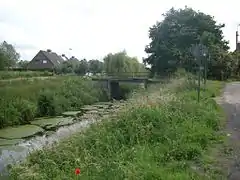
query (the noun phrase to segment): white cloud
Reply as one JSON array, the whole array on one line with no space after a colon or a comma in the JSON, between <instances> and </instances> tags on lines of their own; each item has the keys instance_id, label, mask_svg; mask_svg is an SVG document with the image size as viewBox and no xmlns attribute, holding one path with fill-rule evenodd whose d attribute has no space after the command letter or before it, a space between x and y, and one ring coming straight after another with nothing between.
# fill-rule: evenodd
<instances>
[{"instance_id":1,"label":"white cloud","mask_svg":"<svg viewBox=\"0 0 240 180\"><path fill-rule=\"evenodd\" d=\"M213 1L199 1L183 0L181 1L173 0L164 1L154 0L63 0L53 1L45 0L0 0L0 41L5 40L15 45L20 53L23 59L32 59L39 49L47 49L49 48L58 53L63 53L81 58L101 58L109 52L116 52L125 49L130 55L140 57L145 56L144 47L149 43L148 34L149 27L153 25L158 20L162 20L161 15L173 6L177 8L187 5L196 9L215 16L217 21L226 24L226 28L224 28L224 34L227 40L230 40L230 44L233 50L235 47L235 33L237 24L239 23L237 17L240 17L237 1L231 0L227 3L219 1L216 3ZM74 49L69 52L69 48Z\"/></svg>"}]
</instances>

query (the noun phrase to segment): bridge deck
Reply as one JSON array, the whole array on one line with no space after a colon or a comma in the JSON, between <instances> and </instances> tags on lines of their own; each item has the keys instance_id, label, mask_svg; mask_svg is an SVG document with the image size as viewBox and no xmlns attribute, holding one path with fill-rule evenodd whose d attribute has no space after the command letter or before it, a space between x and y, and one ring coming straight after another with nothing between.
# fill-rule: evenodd
<instances>
[{"instance_id":1,"label":"bridge deck","mask_svg":"<svg viewBox=\"0 0 240 180\"><path fill-rule=\"evenodd\" d=\"M153 79L145 78L130 78L132 77L128 78L117 78L110 77L106 78L92 78L93 81L109 81L124 82L134 82L132 83L136 82L141 83L147 82L152 83L158 83L162 81Z\"/></svg>"}]
</instances>

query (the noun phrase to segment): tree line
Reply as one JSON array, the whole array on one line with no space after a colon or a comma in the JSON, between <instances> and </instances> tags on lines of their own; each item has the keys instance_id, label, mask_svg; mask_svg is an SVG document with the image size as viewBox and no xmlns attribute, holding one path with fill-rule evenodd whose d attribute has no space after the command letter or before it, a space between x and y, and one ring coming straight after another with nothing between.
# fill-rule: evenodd
<instances>
[{"instance_id":1,"label":"tree line","mask_svg":"<svg viewBox=\"0 0 240 180\"><path fill-rule=\"evenodd\" d=\"M65 61L55 68L54 71L58 74L69 74L74 73L80 75L85 75L89 73L96 75L100 73L104 73L108 75L112 75L113 74L117 75L127 73L134 73L135 75L139 72L146 72L146 68L143 64L139 62L137 58L128 56L125 51L114 53L110 53L104 57L102 61L96 59L88 60L85 59L79 60L73 57ZM22 68L27 70L27 65L29 61L20 60L20 55L13 46L5 41L0 44L0 70L5 70L14 67Z\"/></svg>"},{"instance_id":2,"label":"tree line","mask_svg":"<svg viewBox=\"0 0 240 180\"><path fill-rule=\"evenodd\" d=\"M147 72L146 68L144 64L140 63L136 57L131 57L127 55L126 51L123 51L115 53L110 53L103 58L103 61L97 60L90 60L88 61L85 59L78 61L77 59L73 58L69 60L62 63L56 70L57 73L75 73L81 75L85 75L89 73L95 75L99 74L104 73L107 75L129 76L130 75L137 76L141 75L141 73L146 76Z\"/></svg>"}]
</instances>

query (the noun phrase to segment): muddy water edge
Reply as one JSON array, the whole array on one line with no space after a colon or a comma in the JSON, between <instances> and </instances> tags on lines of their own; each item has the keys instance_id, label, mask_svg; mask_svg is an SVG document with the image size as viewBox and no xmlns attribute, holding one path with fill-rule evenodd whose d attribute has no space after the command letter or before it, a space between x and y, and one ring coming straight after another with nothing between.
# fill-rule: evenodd
<instances>
[{"instance_id":1,"label":"muddy water edge","mask_svg":"<svg viewBox=\"0 0 240 180\"><path fill-rule=\"evenodd\" d=\"M47 118L48 117L36 119L29 125L25 125L17 127L13 127L0 130L0 179L8 179L8 170L13 164L18 163L24 161L28 154L35 150L39 150L43 148L53 144L64 138L68 137L74 133L83 130L93 123L100 120L106 118L110 114L112 114L124 105L124 101L99 103L85 106L78 111L64 112L62 116Z\"/></svg>"}]
</instances>

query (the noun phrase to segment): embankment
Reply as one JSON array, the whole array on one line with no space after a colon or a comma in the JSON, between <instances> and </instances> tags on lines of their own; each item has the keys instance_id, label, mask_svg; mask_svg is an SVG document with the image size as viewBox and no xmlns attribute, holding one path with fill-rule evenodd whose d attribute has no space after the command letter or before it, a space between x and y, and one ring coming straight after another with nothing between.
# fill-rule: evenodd
<instances>
[{"instance_id":1,"label":"embankment","mask_svg":"<svg viewBox=\"0 0 240 180\"><path fill-rule=\"evenodd\" d=\"M221 141L222 137L218 132L221 127L222 111L213 99L213 97L219 94L222 87L221 83L215 82L209 82L206 91L202 91L200 103L197 103L196 92L186 81L176 80L163 87L152 87L148 91L135 94L128 101L122 109L118 111L117 116L108 118L101 122L93 125L82 133L78 133L54 146L50 149L46 149L35 152L29 156L26 162L16 166L11 169L11 179L22 180L28 180L33 179L37 180L54 179L59 180L76 178L74 171L77 167L81 168L81 172L80 179L169 179L180 179L184 180L193 179L215 179L214 175L205 168L210 162L205 160L205 156L208 152L209 147Z\"/></svg>"},{"instance_id":2,"label":"embankment","mask_svg":"<svg viewBox=\"0 0 240 180\"><path fill-rule=\"evenodd\" d=\"M52 116L56 116L60 114L65 111L69 111L78 110L84 105L90 104L101 101L108 101L107 96L105 92L101 87L94 83L90 80L84 79L80 77L70 76L62 76L64 77L57 76L56 78L48 79L28 79L24 80L0 82L0 128L3 128L9 126L28 124L33 121L35 117Z\"/></svg>"}]
</instances>

